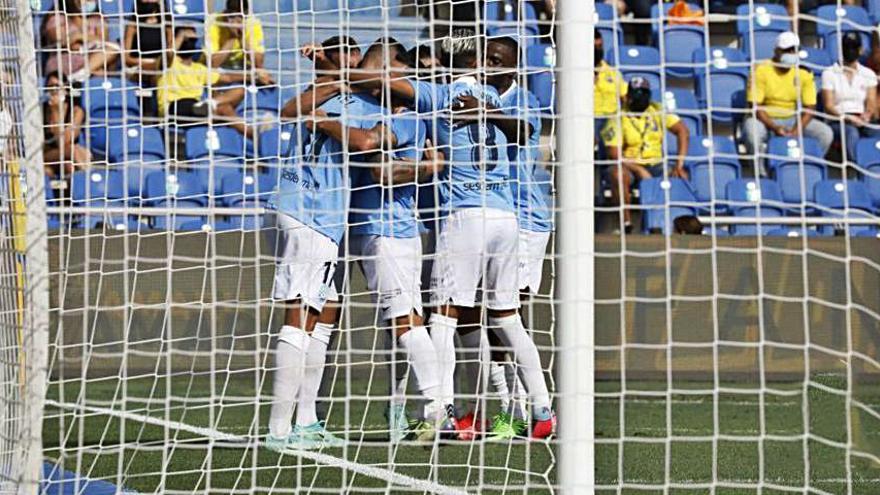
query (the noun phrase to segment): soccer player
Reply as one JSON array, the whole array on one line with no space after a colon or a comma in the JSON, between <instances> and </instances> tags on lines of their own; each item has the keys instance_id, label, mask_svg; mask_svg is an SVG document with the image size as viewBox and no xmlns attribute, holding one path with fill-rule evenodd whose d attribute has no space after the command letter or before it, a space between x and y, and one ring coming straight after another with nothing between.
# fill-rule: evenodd
<instances>
[{"instance_id":1,"label":"soccer player","mask_svg":"<svg viewBox=\"0 0 880 495\"><path fill-rule=\"evenodd\" d=\"M322 131L339 140L347 139L349 153L367 163L351 169L353 188L349 215L351 242L355 254L361 257L360 264L371 292L375 294L379 305L379 316L382 321L389 321L399 344L405 350L414 372L420 391L428 400L424 415L426 419L414 427L416 439L433 439L436 423L443 423L446 410L440 402L440 389L435 350L422 318L419 277L422 257L415 207L416 183L433 176L442 165L442 156L430 150L430 141L425 140L425 127L415 112L399 111L389 115L385 122L370 129L359 129L338 121L320 123ZM367 73L379 74L394 51L394 44L379 39L365 54L360 68ZM391 430L392 441L399 441L407 433L408 425ZM376 153L384 148L393 150L389 161ZM424 160L419 160L424 150ZM380 165L372 165L378 159ZM454 429L448 423L446 429Z\"/></svg>"},{"instance_id":2,"label":"soccer player","mask_svg":"<svg viewBox=\"0 0 880 495\"><path fill-rule=\"evenodd\" d=\"M448 164L439 178L441 214L445 214L437 241L437 255L432 272L432 295L437 311L430 316L431 336L440 361L442 403L451 404L454 397L455 348L453 339L461 312L476 305L476 294L482 280L490 326L498 328L501 341L511 349L520 368L531 400L535 424L531 436L545 439L554 432L555 423L537 349L524 327L518 313L519 306L517 272L518 227L509 183L510 167L507 155L508 138L516 141L519 126L514 119L504 116L498 110L502 105L494 84L500 83L493 77L482 78L477 52L478 37L465 30L456 30L443 48L451 55L452 69L458 75L447 85L407 79L391 79L384 81L395 95L413 102L418 112L439 115L436 123L438 144L448 152ZM447 416L455 422L455 410L447 405Z\"/></svg>"},{"instance_id":3,"label":"soccer player","mask_svg":"<svg viewBox=\"0 0 880 495\"><path fill-rule=\"evenodd\" d=\"M315 404L326 358L326 350L336 319L336 308L326 302L337 300L338 296L333 280L338 257L338 247L346 228L350 184L343 144L324 131L331 122L313 119L301 122L293 139L294 157L281 172L278 192L273 201L275 213L266 216L269 245L275 249L276 263L273 298L287 303L285 323L280 330L276 346L276 369L273 386L274 401L271 407L267 447L279 451L289 448L304 449L341 446L343 441L329 433L317 418ZM371 129L381 120L383 109L372 99L361 95L337 94L340 85L329 84L315 87L285 105L282 116L291 117L319 105L318 115L347 116L347 126ZM291 425L294 408L298 404L296 426Z\"/></svg>"}]
</instances>

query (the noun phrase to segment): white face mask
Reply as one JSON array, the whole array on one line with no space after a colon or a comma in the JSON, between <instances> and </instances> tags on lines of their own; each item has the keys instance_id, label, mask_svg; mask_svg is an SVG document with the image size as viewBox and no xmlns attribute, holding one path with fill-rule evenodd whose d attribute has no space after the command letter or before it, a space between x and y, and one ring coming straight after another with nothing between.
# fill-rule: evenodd
<instances>
[{"instance_id":1,"label":"white face mask","mask_svg":"<svg viewBox=\"0 0 880 495\"><path fill-rule=\"evenodd\" d=\"M97 11L98 7L98 6L97 2L93 1L87 1L82 4L82 11L85 13L93 13Z\"/></svg>"},{"instance_id":2,"label":"white face mask","mask_svg":"<svg viewBox=\"0 0 880 495\"><path fill-rule=\"evenodd\" d=\"M787 67L795 67L799 61L799 55L796 53L783 53L780 58L780 64Z\"/></svg>"}]
</instances>

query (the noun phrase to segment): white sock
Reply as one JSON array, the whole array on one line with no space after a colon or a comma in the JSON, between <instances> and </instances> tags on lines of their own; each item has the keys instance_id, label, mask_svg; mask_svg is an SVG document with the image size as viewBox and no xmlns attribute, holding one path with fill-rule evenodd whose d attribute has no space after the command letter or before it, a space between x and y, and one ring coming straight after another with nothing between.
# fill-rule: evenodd
<instances>
[{"instance_id":1,"label":"white sock","mask_svg":"<svg viewBox=\"0 0 880 495\"><path fill-rule=\"evenodd\" d=\"M497 318L491 317L489 322L503 343L511 349L515 360L522 374L525 386L532 403L532 407L534 411L545 410L549 411L550 401L548 389L545 381L537 348L525 329L518 314Z\"/></svg>"},{"instance_id":2,"label":"white sock","mask_svg":"<svg viewBox=\"0 0 880 495\"><path fill-rule=\"evenodd\" d=\"M528 395L516 367L514 363L507 363L503 366L506 376L506 383L509 383L511 388L510 399L512 402L512 409L511 413L515 418L522 419L527 419L527 407Z\"/></svg>"},{"instance_id":3,"label":"white sock","mask_svg":"<svg viewBox=\"0 0 880 495\"><path fill-rule=\"evenodd\" d=\"M490 360L489 343L485 332L480 329L464 334L459 334L463 350L462 365L466 386L464 393L470 396L479 396L482 386L483 378L489 373L485 366ZM475 400L468 398L467 411L473 411Z\"/></svg>"},{"instance_id":4,"label":"white sock","mask_svg":"<svg viewBox=\"0 0 880 495\"><path fill-rule=\"evenodd\" d=\"M279 438L290 435L293 410L303 377L308 336L302 329L286 325L281 328L277 341L275 358L276 366L273 384L273 401L270 414L269 427L270 434Z\"/></svg>"},{"instance_id":5,"label":"white sock","mask_svg":"<svg viewBox=\"0 0 880 495\"><path fill-rule=\"evenodd\" d=\"M458 320L435 313L430 316L430 334L435 350L437 358L437 365L440 387L440 400L444 406L452 405L454 401L454 374L456 357L455 353L454 338Z\"/></svg>"},{"instance_id":6,"label":"white sock","mask_svg":"<svg viewBox=\"0 0 880 495\"><path fill-rule=\"evenodd\" d=\"M318 421L317 412L317 400L326 364L327 351L334 325L323 323L317 323L308 341L305 369L298 399L297 406L296 424L302 426L312 425Z\"/></svg>"},{"instance_id":7,"label":"white sock","mask_svg":"<svg viewBox=\"0 0 880 495\"><path fill-rule=\"evenodd\" d=\"M418 326L412 328L397 339L406 352L420 391L428 401L425 407L425 419L439 419L444 405L440 403L441 393L440 378L437 367L437 353L425 326Z\"/></svg>"},{"instance_id":8,"label":"white sock","mask_svg":"<svg viewBox=\"0 0 880 495\"><path fill-rule=\"evenodd\" d=\"M511 399L506 374L506 370L507 366L503 363L492 361L490 364L490 381L501 403L501 411L505 412L509 412L509 410Z\"/></svg>"}]
</instances>

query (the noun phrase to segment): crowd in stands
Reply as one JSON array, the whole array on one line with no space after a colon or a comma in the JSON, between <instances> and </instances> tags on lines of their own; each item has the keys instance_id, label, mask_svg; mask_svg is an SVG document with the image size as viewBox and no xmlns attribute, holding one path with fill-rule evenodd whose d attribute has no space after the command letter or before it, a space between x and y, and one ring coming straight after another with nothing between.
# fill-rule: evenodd
<instances>
[{"instance_id":1,"label":"crowd in stands","mask_svg":"<svg viewBox=\"0 0 880 495\"><path fill-rule=\"evenodd\" d=\"M603 182L598 200L616 217L621 230L633 230L632 211L642 212L642 231L675 231L662 209L685 215L734 215L760 217L754 225L707 228L707 233L732 234L820 235L844 231L844 221L832 226L814 224L791 229L773 217L808 216L871 218L880 206L880 144L880 109L877 102L878 34L876 5L828 4L738 2L691 4L680 0L668 3L632 2L597 4L595 87L597 157ZM850 221L852 235L878 236L878 226ZM635 181L640 205L631 206ZM618 204L628 205L618 214ZM735 33L725 33L735 24ZM729 43L717 42L727 36Z\"/></svg>"}]
</instances>

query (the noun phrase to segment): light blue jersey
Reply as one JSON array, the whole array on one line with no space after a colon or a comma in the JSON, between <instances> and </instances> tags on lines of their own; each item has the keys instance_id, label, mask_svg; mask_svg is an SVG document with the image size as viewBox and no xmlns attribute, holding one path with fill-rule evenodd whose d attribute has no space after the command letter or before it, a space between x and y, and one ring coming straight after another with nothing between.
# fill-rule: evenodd
<instances>
[{"instance_id":1,"label":"light blue jersey","mask_svg":"<svg viewBox=\"0 0 880 495\"><path fill-rule=\"evenodd\" d=\"M322 133L312 133L303 125L298 125L291 144L291 159L281 171L279 189L273 204L276 209L323 234L338 244L341 240L346 228L351 184L342 143ZM343 94L329 100L319 107L331 117L343 117L346 126L360 128L371 128L381 121L386 110L374 99L364 94Z\"/></svg>"},{"instance_id":2,"label":"light blue jersey","mask_svg":"<svg viewBox=\"0 0 880 495\"><path fill-rule=\"evenodd\" d=\"M377 184L368 168L360 168L352 173L353 185L350 216L351 232L355 234L400 238L411 238L419 235L416 211L416 185L412 183L393 187L384 187ZM390 116L386 123L396 138L397 144L392 157L416 161L422 156L426 134L426 127L414 111Z\"/></svg>"},{"instance_id":3,"label":"light blue jersey","mask_svg":"<svg viewBox=\"0 0 880 495\"><path fill-rule=\"evenodd\" d=\"M486 207L509 211L514 210L509 185L509 161L506 153L507 141L503 132L496 125L479 123L468 124L452 122L450 109L456 105L459 96L469 95L496 107L501 107L500 99L494 88L480 84L474 78L460 78L450 84L435 84L421 81L409 80L416 94L415 101L417 112L436 114L436 131L437 145L446 155L447 165L438 179L439 204L443 211L453 211L461 209Z\"/></svg>"},{"instance_id":4,"label":"light blue jersey","mask_svg":"<svg viewBox=\"0 0 880 495\"><path fill-rule=\"evenodd\" d=\"M535 95L515 83L501 95L502 110L507 114L519 118L525 118L531 128L526 144L508 143L508 155L510 162L511 190L520 228L534 232L547 232L552 230L552 212L548 205L547 200L541 188L544 184L540 183L536 174L539 170L540 150L541 120L539 112L540 105Z\"/></svg>"}]
</instances>

